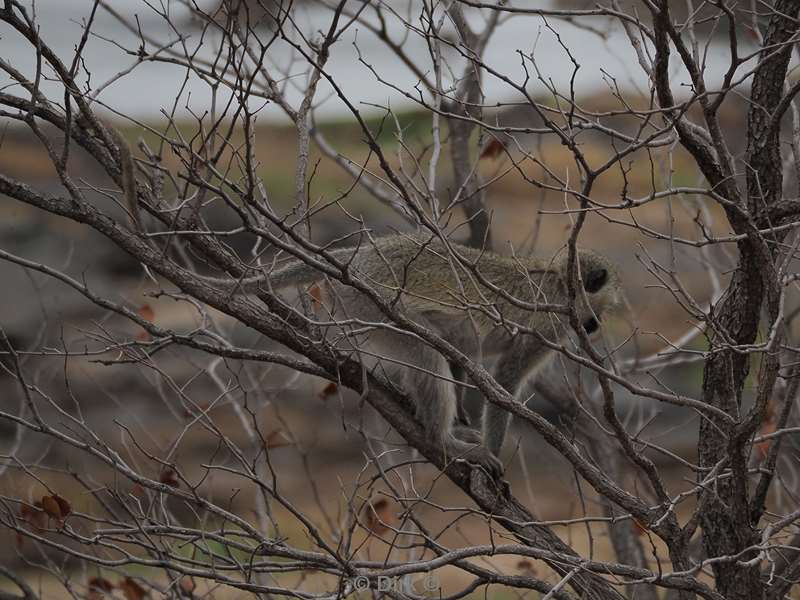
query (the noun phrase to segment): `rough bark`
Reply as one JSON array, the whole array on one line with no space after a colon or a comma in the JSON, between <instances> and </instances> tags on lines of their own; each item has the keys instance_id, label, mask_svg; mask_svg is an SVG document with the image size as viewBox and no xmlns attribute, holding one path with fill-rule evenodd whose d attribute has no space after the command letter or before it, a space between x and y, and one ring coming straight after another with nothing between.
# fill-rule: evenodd
<instances>
[{"instance_id":1,"label":"rough bark","mask_svg":"<svg viewBox=\"0 0 800 600\"><path fill-rule=\"evenodd\" d=\"M736 233L751 233L752 227L749 217L763 214L781 199L783 183L778 129L769 127L772 115L781 100L791 49L787 43L797 31L798 1L778 1L766 33L762 61L754 76L748 120L748 146L746 156L747 206L727 208L729 219ZM751 520L747 482L747 446L743 443L738 426L730 426L714 418L701 420L698 450L701 466L709 468L726 459L734 476L719 481L702 495L701 523L705 549L708 557L736 555L759 541L758 523ZM752 344L757 336L762 308L766 303L769 325L777 315L776 281L766 278L774 255L765 255L764 246L750 236L739 244L739 264L724 298L714 310L711 319L714 325L733 344ZM712 350L716 350L706 362L703 379L703 400L737 418L744 425L741 413L743 388L750 369L750 354L727 349L728 342L709 331ZM744 566L732 561L714 563L713 568L718 590L729 600L764 598L764 588L758 565ZM760 387L768 392L775 380L776 369L767 364L760 374ZM742 561L752 557L744 554Z\"/></svg>"}]
</instances>

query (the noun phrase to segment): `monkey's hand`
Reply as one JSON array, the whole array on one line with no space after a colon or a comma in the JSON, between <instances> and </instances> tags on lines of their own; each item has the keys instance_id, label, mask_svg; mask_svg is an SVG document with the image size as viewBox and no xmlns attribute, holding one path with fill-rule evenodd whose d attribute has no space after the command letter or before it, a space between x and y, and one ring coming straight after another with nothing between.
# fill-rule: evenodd
<instances>
[{"instance_id":1,"label":"monkey's hand","mask_svg":"<svg viewBox=\"0 0 800 600\"><path fill-rule=\"evenodd\" d=\"M457 425L453 427L453 435L458 439L471 444L475 444L479 445L483 443L482 431L463 425Z\"/></svg>"},{"instance_id":2,"label":"monkey's hand","mask_svg":"<svg viewBox=\"0 0 800 600\"><path fill-rule=\"evenodd\" d=\"M460 459L477 465L486 470L489 475L495 479L500 479L504 471L504 466L502 462L481 443L471 443L451 436L446 443L447 460Z\"/></svg>"}]
</instances>

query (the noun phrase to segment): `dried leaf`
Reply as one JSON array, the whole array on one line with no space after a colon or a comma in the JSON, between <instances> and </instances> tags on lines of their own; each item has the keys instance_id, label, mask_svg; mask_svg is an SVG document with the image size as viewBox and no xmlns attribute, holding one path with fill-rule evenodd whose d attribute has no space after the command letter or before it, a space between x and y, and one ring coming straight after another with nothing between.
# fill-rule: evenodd
<instances>
[{"instance_id":1,"label":"dried leaf","mask_svg":"<svg viewBox=\"0 0 800 600\"><path fill-rule=\"evenodd\" d=\"M109 581L101 577L92 577L88 582L89 593L88 596L88 600L101 600L110 596L115 586Z\"/></svg>"},{"instance_id":2,"label":"dried leaf","mask_svg":"<svg viewBox=\"0 0 800 600\"><path fill-rule=\"evenodd\" d=\"M129 577L126 578L118 584L118 588L122 591L126 599L127 600L142 600L147 594L146 590L138 583Z\"/></svg>"},{"instance_id":3,"label":"dried leaf","mask_svg":"<svg viewBox=\"0 0 800 600\"><path fill-rule=\"evenodd\" d=\"M172 468L168 468L163 470L159 478L159 482L170 486L176 488L180 487L180 483L176 473Z\"/></svg>"},{"instance_id":4,"label":"dried leaf","mask_svg":"<svg viewBox=\"0 0 800 600\"><path fill-rule=\"evenodd\" d=\"M44 495L41 500L42 508L47 515L53 519L61 521L64 515L62 515L60 506L57 500L52 496Z\"/></svg>"},{"instance_id":5,"label":"dried leaf","mask_svg":"<svg viewBox=\"0 0 800 600\"><path fill-rule=\"evenodd\" d=\"M267 449L271 449L293 445L284 432L280 429L276 429L267 435L265 442L265 446Z\"/></svg>"},{"instance_id":6,"label":"dried leaf","mask_svg":"<svg viewBox=\"0 0 800 600\"><path fill-rule=\"evenodd\" d=\"M191 596L196 588L196 584L192 578L188 576L185 576L180 579L179 585L180 589L187 595Z\"/></svg>"},{"instance_id":7,"label":"dried leaf","mask_svg":"<svg viewBox=\"0 0 800 600\"><path fill-rule=\"evenodd\" d=\"M367 505L366 510L366 525L368 530L376 535L380 535L389 530L389 525L393 519L390 509L389 501L384 497Z\"/></svg>"},{"instance_id":8,"label":"dried leaf","mask_svg":"<svg viewBox=\"0 0 800 600\"><path fill-rule=\"evenodd\" d=\"M137 314L142 318L150 322L154 322L155 318L155 312L149 304L144 304L137 310Z\"/></svg>"},{"instance_id":9,"label":"dried leaf","mask_svg":"<svg viewBox=\"0 0 800 600\"><path fill-rule=\"evenodd\" d=\"M776 419L777 407L775 400L771 397L767 402L765 409L764 422L772 422Z\"/></svg>"},{"instance_id":10,"label":"dried leaf","mask_svg":"<svg viewBox=\"0 0 800 600\"><path fill-rule=\"evenodd\" d=\"M51 497L58 503L62 518L66 518L72 511L71 506L68 501L59 495L55 494Z\"/></svg>"},{"instance_id":11,"label":"dried leaf","mask_svg":"<svg viewBox=\"0 0 800 600\"><path fill-rule=\"evenodd\" d=\"M88 582L88 586L90 590L98 590L104 592L110 592L114 589L114 585L109 581L104 578L100 577L91 577Z\"/></svg>"},{"instance_id":12,"label":"dried leaf","mask_svg":"<svg viewBox=\"0 0 800 600\"><path fill-rule=\"evenodd\" d=\"M319 396L321 400L326 400L337 393L338 389L338 385L333 382L329 382L323 389L320 393Z\"/></svg>"},{"instance_id":13,"label":"dried leaf","mask_svg":"<svg viewBox=\"0 0 800 600\"><path fill-rule=\"evenodd\" d=\"M38 500L34 502L34 506L23 504L20 509L20 519L29 524L35 532L39 532L46 528L48 518L42 507L42 502Z\"/></svg>"},{"instance_id":14,"label":"dried leaf","mask_svg":"<svg viewBox=\"0 0 800 600\"><path fill-rule=\"evenodd\" d=\"M768 457L769 450L773 442L773 439L765 439L767 440L762 440L754 444L754 448L760 459L764 459ZM776 424L771 420L764 422L759 431L759 435L768 435L775 432L777 429Z\"/></svg>"},{"instance_id":15,"label":"dried leaf","mask_svg":"<svg viewBox=\"0 0 800 600\"><path fill-rule=\"evenodd\" d=\"M322 307L322 291L320 285L315 283L308 290L309 295L311 296L313 300L312 305L315 310L320 310Z\"/></svg>"},{"instance_id":16,"label":"dried leaf","mask_svg":"<svg viewBox=\"0 0 800 600\"><path fill-rule=\"evenodd\" d=\"M153 308L148 304L144 304L137 310L137 314L142 318L152 323L155 319L155 314ZM137 334L136 339L140 341L147 341L153 338L147 330L142 330Z\"/></svg>"},{"instance_id":17,"label":"dried leaf","mask_svg":"<svg viewBox=\"0 0 800 600\"><path fill-rule=\"evenodd\" d=\"M22 504L20 507L19 515L22 520L28 521L33 514L41 510L35 506L31 506L27 504ZM40 506L42 504L37 501Z\"/></svg>"},{"instance_id":18,"label":"dried leaf","mask_svg":"<svg viewBox=\"0 0 800 600\"><path fill-rule=\"evenodd\" d=\"M480 159L489 158L496 158L501 155L504 151L506 147L504 142L496 138L492 138L484 147L480 155Z\"/></svg>"},{"instance_id":19,"label":"dried leaf","mask_svg":"<svg viewBox=\"0 0 800 600\"><path fill-rule=\"evenodd\" d=\"M636 532L639 536L643 536L648 534L648 528L643 525L640 521L634 518L633 520L635 533Z\"/></svg>"},{"instance_id":20,"label":"dried leaf","mask_svg":"<svg viewBox=\"0 0 800 600\"><path fill-rule=\"evenodd\" d=\"M526 558L518 561L516 565L517 570L527 575L532 576L536 576L537 572L532 561Z\"/></svg>"}]
</instances>

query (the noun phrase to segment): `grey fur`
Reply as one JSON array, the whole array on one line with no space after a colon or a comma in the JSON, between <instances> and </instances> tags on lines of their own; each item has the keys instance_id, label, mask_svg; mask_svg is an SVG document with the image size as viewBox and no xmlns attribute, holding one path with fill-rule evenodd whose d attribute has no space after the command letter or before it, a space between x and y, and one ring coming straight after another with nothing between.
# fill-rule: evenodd
<instances>
[{"instance_id":1,"label":"grey fur","mask_svg":"<svg viewBox=\"0 0 800 600\"><path fill-rule=\"evenodd\" d=\"M430 329L471 358L498 356L495 376L499 384L516 397L552 353L539 336L517 331L520 326L534 331L550 342L561 342L570 331L566 314L531 310L513 304L477 280L462 264L450 259L449 251L439 239L397 235L377 239L360 247L334 250L335 258L348 263L352 274L368 283L387 300L396 301L406 315ZM372 327L368 324L391 324L384 314L358 291L333 280L326 280L318 270L298 261L263 276L241 280L207 279L209 283L249 294L261 287L274 289L318 283L326 313L323 320L352 319L357 324L332 326L328 340L337 340L340 349L359 355L365 367L378 370L415 397L418 418L422 421L428 434L441 443L450 458L465 456L499 475L504 467L497 457L504 441L510 413L491 403L485 403L482 435L454 425L457 407L455 382L447 359L418 338L387 327ZM550 261L529 257L510 257L451 243L450 248L475 266L482 277L517 299L528 304L566 304L566 251ZM578 255L580 274L587 289L578 293L577 308L579 321L592 330L606 313L620 303L619 280L609 261L596 253L581 250ZM483 439L483 445L474 444L475 439Z\"/></svg>"}]
</instances>

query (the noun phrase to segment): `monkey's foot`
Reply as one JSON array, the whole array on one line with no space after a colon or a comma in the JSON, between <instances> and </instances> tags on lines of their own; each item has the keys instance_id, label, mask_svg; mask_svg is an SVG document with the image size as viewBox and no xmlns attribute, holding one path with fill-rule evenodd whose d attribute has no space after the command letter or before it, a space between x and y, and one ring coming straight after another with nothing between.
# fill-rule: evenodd
<instances>
[{"instance_id":1,"label":"monkey's foot","mask_svg":"<svg viewBox=\"0 0 800 600\"><path fill-rule=\"evenodd\" d=\"M499 479L504 473L504 464L482 444L472 444L456 438L451 438L448 443L446 450L449 459L461 459L479 466L486 470L489 475L495 479Z\"/></svg>"},{"instance_id":2,"label":"monkey's foot","mask_svg":"<svg viewBox=\"0 0 800 600\"><path fill-rule=\"evenodd\" d=\"M453 427L453 435L458 439L471 444L481 445L483 441L481 431L468 427L459 425Z\"/></svg>"}]
</instances>

